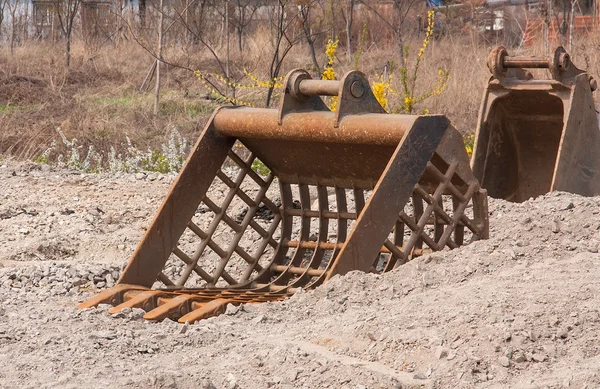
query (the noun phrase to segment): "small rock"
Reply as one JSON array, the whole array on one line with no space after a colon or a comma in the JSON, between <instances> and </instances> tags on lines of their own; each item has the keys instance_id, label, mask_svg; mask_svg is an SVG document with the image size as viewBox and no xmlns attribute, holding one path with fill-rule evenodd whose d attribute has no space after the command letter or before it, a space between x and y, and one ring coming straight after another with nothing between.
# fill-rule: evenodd
<instances>
[{"instance_id":1,"label":"small rock","mask_svg":"<svg viewBox=\"0 0 600 389\"><path fill-rule=\"evenodd\" d=\"M130 313L130 317L132 320L136 320L142 318L146 313L146 311L140 308L132 308L131 315Z\"/></svg>"},{"instance_id":2,"label":"small rock","mask_svg":"<svg viewBox=\"0 0 600 389\"><path fill-rule=\"evenodd\" d=\"M557 337L563 339L567 338L569 330L569 327L567 326L562 326L557 332Z\"/></svg>"},{"instance_id":3,"label":"small rock","mask_svg":"<svg viewBox=\"0 0 600 389\"><path fill-rule=\"evenodd\" d=\"M559 220L555 218L552 223L552 231L553 233L557 233L560 232L560 225Z\"/></svg>"},{"instance_id":4,"label":"small rock","mask_svg":"<svg viewBox=\"0 0 600 389\"><path fill-rule=\"evenodd\" d=\"M547 357L545 354L541 353L535 353L534 355L533 353L532 359L536 362L542 362L546 361Z\"/></svg>"},{"instance_id":5,"label":"small rock","mask_svg":"<svg viewBox=\"0 0 600 389\"><path fill-rule=\"evenodd\" d=\"M428 378L427 375L421 372L419 372L413 375L413 379L420 380L426 380Z\"/></svg>"},{"instance_id":6,"label":"small rock","mask_svg":"<svg viewBox=\"0 0 600 389\"><path fill-rule=\"evenodd\" d=\"M438 359L447 358L450 350L448 348L441 346L440 346L436 348L435 355L436 359Z\"/></svg>"},{"instance_id":7,"label":"small rock","mask_svg":"<svg viewBox=\"0 0 600 389\"><path fill-rule=\"evenodd\" d=\"M510 360L506 356L502 356L498 358L498 362L499 362L501 366L505 367L509 367L510 365Z\"/></svg>"},{"instance_id":8,"label":"small rock","mask_svg":"<svg viewBox=\"0 0 600 389\"><path fill-rule=\"evenodd\" d=\"M131 315L133 311L133 309L129 307L124 307L126 308L122 308L120 312L121 313L125 315Z\"/></svg>"},{"instance_id":9,"label":"small rock","mask_svg":"<svg viewBox=\"0 0 600 389\"><path fill-rule=\"evenodd\" d=\"M238 313L239 309L239 307L232 304L227 304L226 310L225 311L225 315L234 315Z\"/></svg>"},{"instance_id":10,"label":"small rock","mask_svg":"<svg viewBox=\"0 0 600 389\"><path fill-rule=\"evenodd\" d=\"M231 373L229 373L227 377L228 387L230 389L236 389L238 386L237 380L235 376Z\"/></svg>"},{"instance_id":11,"label":"small rock","mask_svg":"<svg viewBox=\"0 0 600 389\"><path fill-rule=\"evenodd\" d=\"M90 338L103 339L112 340L117 338L117 334L115 332L109 331L96 331L91 333L90 334Z\"/></svg>"},{"instance_id":12,"label":"small rock","mask_svg":"<svg viewBox=\"0 0 600 389\"><path fill-rule=\"evenodd\" d=\"M525 356L521 353L519 353L515 355L515 362L520 363L522 363L526 361L526 360Z\"/></svg>"},{"instance_id":13,"label":"small rock","mask_svg":"<svg viewBox=\"0 0 600 389\"><path fill-rule=\"evenodd\" d=\"M199 389L217 389L215 385L209 380L207 379L202 379L204 380L200 381Z\"/></svg>"},{"instance_id":14,"label":"small rock","mask_svg":"<svg viewBox=\"0 0 600 389\"><path fill-rule=\"evenodd\" d=\"M143 173L140 172L135 174L135 179L140 180L144 179L147 176Z\"/></svg>"},{"instance_id":15,"label":"small rock","mask_svg":"<svg viewBox=\"0 0 600 389\"><path fill-rule=\"evenodd\" d=\"M252 323L257 324L261 323L265 321L265 317L264 315L260 315L251 320Z\"/></svg>"},{"instance_id":16,"label":"small rock","mask_svg":"<svg viewBox=\"0 0 600 389\"><path fill-rule=\"evenodd\" d=\"M570 210L574 208L575 207L573 203L571 202L569 202L564 209L566 210Z\"/></svg>"},{"instance_id":17,"label":"small rock","mask_svg":"<svg viewBox=\"0 0 600 389\"><path fill-rule=\"evenodd\" d=\"M187 331L189 326L189 322L186 321L181 327L179 331L180 334L185 334Z\"/></svg>"}]
</instances>

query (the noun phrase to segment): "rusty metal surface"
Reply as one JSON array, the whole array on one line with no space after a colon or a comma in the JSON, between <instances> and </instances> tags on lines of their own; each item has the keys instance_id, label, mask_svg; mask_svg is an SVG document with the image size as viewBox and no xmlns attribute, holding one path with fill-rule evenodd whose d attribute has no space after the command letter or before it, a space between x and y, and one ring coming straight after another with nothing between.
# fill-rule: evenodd
<instances>
[{"instance_id":1,"label":"rusty metal surface","mask_svg":"<svg viewBox=\"0 0 600 389\"><path fill-rule=\"evenodd\" d=\"M600 132L592 95L597 86L595 79L572 64L570 57L562 47L557 48L549 58L529 57L510 57L504 47L497 47L491 53L488 60L488 66L493 76L484 95L477 127L472 163L473 172L490 196L518 202L555 190L567 191L587 196L592 196L600 193ZM528 71L517 67L529 67L548 68L550 79L535 80Z\"/></svg>"},{"instance_id":2,"label":"rusty metal surface","mask_svg":"<svg viewBox=\"0 0 600 389\"><path fill-rule=\"evenodd\" d=\"M286 77L284 95L279 110L231 107L218 110L211 119L116 286L81 304L81 308L107 303L114 306L110 313L133 307L144 308L148 320L172 319L191 322L223 313L227 305L281 300L299 290L316 287L332 276L354 270L383 273L425 253L459 246L488 236L487 198L471 171L461 136L443 116L388 115L378 104L361 72L350 72L340 81L309 80L307 72L295 70ZM338 96L338 112L330 112L318 94L333 94L335 89ZM261 176L251 168L258 158L271 170L267 176ZM235 199L244 203L247 211L235 219L231 212ZM197 212L212 213L210 222L195 219ZM208 189L215 183L226 189L218 195ZM251 247L241 244L245 235L255 236ZM216 259L210 265L205 262L206 255ZM260 212L269 212L270 218L261 219ZM239 141L248 149L239 148Z\"/></svg>"}]
</instances>

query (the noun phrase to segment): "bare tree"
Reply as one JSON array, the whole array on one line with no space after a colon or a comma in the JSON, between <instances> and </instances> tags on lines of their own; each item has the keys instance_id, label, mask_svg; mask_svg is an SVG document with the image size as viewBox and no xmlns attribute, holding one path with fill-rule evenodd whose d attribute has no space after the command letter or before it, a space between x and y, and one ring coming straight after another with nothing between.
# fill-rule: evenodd
<instances>
[{"instance_id":1,"label":"bare tree","mask_svg":"<svg viewBox=\"0 0 600 389\"><path fill-rule=\"evenodd\" d=\"M58 5L57 10L57 14L62 34L66 41L65 51L66 65L68 68L70 65L72 36L75 20L79 10L80 6L82 0L62 0Z\"/></svg>"},{"instance_id":2,"label":"bare tree","mask_svg":"<svg viewBox=\"0 0 600 389\"><path fill-rule=\"evenodd\" d=\"M157 115L159 110L159 101L161 81L161 63L163 60L162 54L163 52L164 28L164 0L159 0L159 18L157 31L158 35L157 40L157 47L156 66L156 81L155 85L154 106L154 115Z\"/></svg>"},{"instance_id":3,"label":"bare tree","mask_svg":"<svg viewBox=\"0 0 600 389\"><path fill-rule=\"evenodd\" d=\"M11 55L13 55L17 37L18 31L18 23L17 12L21 5L21 0L7 0L9 1L4 3L8 9L10 17L11 26L10 43L10 49Z\"/></svg>"},{"instance_id":4,"label":"bare tree","mask_svg":"<svg viewBox=\"0 0 600 389\"><path fill-rule=\"evenodd\" d=\"M237 36L238 49L241 54L243 51L243 36L247 27L252 21L254 16L261 4L261 3L255 0L234 0L235 11L231 20Z\"/></svg>"},{"instance_id":5,"label":"bare tree","mask_svg":"<svg viewBox=\"0 0 600 389\"><path fill-rule=\"evenodd\" d=\"M10 3L9 0L1 0L0 3L0 33L1 33L4 20L5 16L5 11L8 3Z\"/></svg>"},{"instance_id":6,"label":"bare tree","mask_svg":"<svg viewBox=\"0 0 600 389\"><path fill-rule=\"evenodd\" d=\"M140 26L143 30L146 26L146 11L147 9L146 0L138 0L138 12L139 16Z\"/></svg>"},{"instance_id":7,"label":"bare tree","mask_svg":"<svg viewBox=\"0 0 600 389\"><path fill-rule=\"evenodd\" d=\"M401 62L404 58L404 27L405 21L410 11L415 4L417 4L417 0L393 0L393 9L394 11L390 19L384 16L376 9L375 4L371 4L365 0L361 0L361 4L365 5L370 11L374 13L393 34L400 51L400 56Z\"/></svg>"},{"instance_id":8,"label":"bare tree","mask_svg":"<svg viewBox=\"0 0 600 389\"><path fill-rule=\"evenodd\" d=\"M352 45L351 47L352 39L352 30L354 10L355 0L347 0L347 6L346 15L344 15L346 23L346 34L347 42L346 40L347 52L347 57L349 63L352 59Z\"/></svg>"},{"instance_id":9,"label":"bare tree","mask_svg":"<svg viewBox=\"0 0 600 389\"><path fill-rule=\"evenodd\" d=\"M225 18L225 23L226 45L226 78L229 82L230 74L230 38L229 23L230 19L229 14L229 0L224 0Z\"/></svg>"},{"instance_id":10,"label":"bare tree","mask_svg":"<svg viewBox=\"0 0 600 389\"><path fill-rule=\"evenodd\" d=\"M285 58L297 41L297 40L290 36L290 26L297 20L298 14L288 15L288 4L287 0L278 0L277 5L272 8L271 15L271 22L272 26L271 30L273 34L273 44L274 50L269 69L269 75L271 80L276 79L279 75ZM266 108L270 105L274 88L274 83L271 83L267 93L266 102Z\"/></svg>"},{"instance_id":11,"label":"bare tree","mask_svg":"<svg viewBox=\"0 0 600 389\"><path fill-rule=\"evenodd\" d=\"M310 0L302 0L298 2L299 14L304 35L306 41L308 45L311 58L316 73L320 75L321 71L316 57L315 42L316 37L313 31L311 17L311 10L313 6L313 2Z\"/></svg>"}]
</instances>

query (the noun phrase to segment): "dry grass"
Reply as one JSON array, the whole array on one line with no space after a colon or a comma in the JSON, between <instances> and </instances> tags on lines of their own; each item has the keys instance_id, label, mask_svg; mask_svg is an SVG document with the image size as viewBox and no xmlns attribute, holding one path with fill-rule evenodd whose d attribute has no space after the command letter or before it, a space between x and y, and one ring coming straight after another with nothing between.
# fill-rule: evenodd
<instances>
[{"instance_id":1,"label":"dry grass","mask_svg":"<svg viewBox=\"0 0 600 389\"><path fill-rule=\"evenodd\" d=\"M194 140L217 103L207 98L208 91L189 70L168 66L161 99L161 113L156 117L152 115L152 87L142 93L138 90L154 58L134 43L103 47L92 55L85 51L82 44L75 44L71 69L65 70L62 46L30 43L17 49L14 55L4 48L0 52L0 120L0 155L10 155L22 159L34 159L57 137L56 128L60 127L69 138L76 137L82 145L93 144L97 150L123 147L127 134L141 150L147 147L157 148L165 142L170 129L177 128L186 139ZM472 133L475 129L481 97L489 76L486 64L487 56L494 43L486 42L473 34L449 35L431 42L420 68L417 89L420 93L433 89L439 66L450 72L446 91L421 103L416 109L428 108L429 112L448 116L462 133ZM243 72L244 68L266 80L272 47L264 31L260 31L247 42L247 48L242 54L232 47L232 73L236 82L249 83ZM219 71L219 63L205 50L196 47L188 49L172 48L167 51L167 59L190 69L199 69L208 75ZM358 67L374 81L389 61L397 61L398 53L393 45L387 48L367 42ZM594 74L600 72L599 42L595 39L579 37L575 39L574 62ZM311 68L308 46L298 45L288 54L281 75L296 67ZM265 90L237 90L237 97L258 105L264 104ZM347 62L345 53L341 49L335 66L338 76L354 67L354 62ZM525 49L511 49L511 54L543 54L543 45ZM407 42L411 49L410 63L420 46L420 40L413 38ZM320 48L319 59L324 62L324 49Z\"/></svg>"}]
</instances>

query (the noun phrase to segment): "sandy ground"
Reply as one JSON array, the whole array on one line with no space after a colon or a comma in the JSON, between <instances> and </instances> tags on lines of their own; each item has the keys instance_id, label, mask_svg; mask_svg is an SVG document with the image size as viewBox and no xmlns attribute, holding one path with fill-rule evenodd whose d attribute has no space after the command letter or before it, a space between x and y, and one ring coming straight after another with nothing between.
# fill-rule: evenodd
<instances>
[{"instance_id":1,"label":"sandy ground","mask_svg":"<svg viewBox=\"0 0 600 389\"><path fill-rule=\"evenodd\" d=\"M590 198L555 192L519 205L490 199L491 239L450 251L426 255L382 276L355 272L335 279L313 291L304 291L283 302L241 306L239 310L192 325L182 325L168 320L153 324L140 319L142 312L135 310L110 317L106 306L78 312L75 305L115 282L172 181L173 175L86 175L8 161L0 169L0 384L0 388L366 388L600 388L600 253L600 197Z\"/></svg>"}]
</instances>

